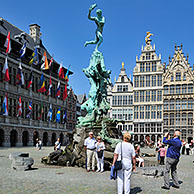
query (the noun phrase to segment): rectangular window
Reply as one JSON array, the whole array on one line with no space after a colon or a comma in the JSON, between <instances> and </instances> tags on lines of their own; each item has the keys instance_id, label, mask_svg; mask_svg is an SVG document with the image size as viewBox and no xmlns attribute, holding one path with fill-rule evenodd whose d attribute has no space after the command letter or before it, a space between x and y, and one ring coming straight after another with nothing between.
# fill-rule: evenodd
<instances>
[{"instance_id":1,"label":"rectangular window","mask_svg":"<svg viewBox=\"0 0 194 194\"><path fill-rule=\"evenodd\" d=\"M152 119L156 119L156 106L154 105L155 106L150 106L152 107L151 112L151 117Z\"/></svg>"},{"instance_id":2,"label":"rectangular window","mask_svg":"<svg viewBox=\"0 0 194 194\"><path fill-rule=\"evenodd\" d=\"M162 117L162 105L158 105L157 108L157 119L161 119Z\"/></svg>"},{"instance_id":3,"label":"rectangular window","mask_svg":"<svg viewBox=\"0 0 194 194\"><path fill-rule=\"evenodd\" d=\"M146 60L150 60L150 53L146 53Z\"/></svg>"},{"instance_id":4,"label":"rectangular window","mask_svg":"<svg viewBox=\"0 0 194 194\"><path fill-rule=\"evenodd\" d=\"M193 109L193 100L192 99L188 99L188 109Z\"/></svg>"},{"instance_id":5,"label":"rectangular window","mask_svg":"<svg viewBox=\"0 0 194 194\"><path fill-rule=\"evenodd\" d=\"M138 106L134 106L134 119L138 119Z\"/></svg>"},{"instance_id":6,"label":"rectangular window","mask_svg":"<svg viewBox=\"0 0 194 194\"><path fill-rule=\"evenodd\" d=\"M134 93L134 102L139 102L139 93L140 92L136 91Z\"/></svg>"},{"instance_id":7,"label":"rectangular window","mask_svg":"<svg viewBox=\"0 0 194 194\"><path fill-rule=\"evenodd\" d=\"M157 101L162 101L162 90L158 90L157 93Z\"/></svg>"},{"instance_id":8,"label":"rectangular window","mask_svg":"<svg viewBox=\"0 0 194 194\"><path fill-rule=\"evenodd\" d=\"M164 118L164 125L167 126L168 126L168 114L165 114L163 118Z\"/></svg>"},{"instance_id":9,"label":"rectangular window","mask_svg":"<svg viewBox=\"0 0 194 194\"><path fill-rule=\"evenodd\" d=\"M162 132L162 124L161 123L157 123L157 132Z\"/></svg>"},{"instance_id":10,"label":"rectangular window","mask_svg":"<svg viewBox=\"0 0 194 194\"><path fill-rule=\"evenodd\" d=\"M146 75L146 87L150 87L150 76L148 75Z\"/></svg>"},{"instance_id":11,"label":"rectangular window","mask_svg":"<svg viewBox=\"0 0 194 194\"><path fill-rule=\"evenodd\" d=\"M185 109L187 109L187 99L183 99L182 102L182 107L183 111Z\"/></svg>"},{"instance_id":12,"label":"rectangular window","mask_svg":"<svg viewBox=\"0 0 194 194\"><path fill-rule=\"evenodd\" d=\"M156 75L153 75L152 78L152 86L156 86Z\"/></svg>"},{"instance_id":13,"label":"rectangular window","mask_svg":"<svg viewBox=\"0 0 194 194\"><path fill-rule=\"evenodd\" d=\"M152 101L155 102L156 100L156 91L154 89L152 92Z\"/></svg>"},{"instance_id":14,"label":"rectangular window","mask_svg":"<svg viewBox=\"0 0 194 194\"><path fill-rule=\"evenodd\" d=\"M133 95L129 95L128 98L128 105L132 105L133 103Z\"/></svg>"},{"instance_id":15,"label":"rectangular window","mask_svg":"<svg viewBox=\"0 0 194 194\"><path fill-rule=\"evenodd\" d=\"M127 96L124 95L123 98L123 105L127 105Z\"/></svg>"},{"instance_id":16,"label":"rectangular window","mask_svg":"<svg viewBox=\"0 0 194 194\"><path fill-rule=\"evenodd\" d=\"M150 63L146 63L146 72L150 72Z\"/></svg>"},{"instance_id":17,"label":"rectangular window","mask_svg":"<svg viewBox=\"0 0 194 194\"><path fill-rule=\"evenodd\" d=\"M153 62L152 65L152 72L155 72L156 70L156 62Z\"/></svg>"},{"instance_id":18,"label":"rectangular window","mask_svg":"<svg viewBox=\"0 0 194 194\"><path fill-rule=\"evenodd\" d=\"M140 102L144 102L144 91L140 91Z\"/></svg>"},{"instance_id":19,"label":"rectangular window","mask_svg":"<svg viewBox=\"0 0 194 194\"><path fill-rule=\"evenodd\" d=\"M181 72L176 72L176 81L181 81Z\"/></svg>"},{"instance_id":20,"label":"rectangular window","mask_svg":"<svg viewBox=\"0 0 194 194\"><path fill-rule=\"evenodd\" d=\"M177 99L176 102L176 110L180 110L180 99Z\"/></svg>"},{"instance_id":21,"label":"rectangular window","mask_svg":"<svg viewBox=\"0 0 194 194\"><path fill-rule=\"evenodd\" d=\"M144 76L140 76L140 87L144 87Z\"/></svg>"},{"instance_id":22,"label":"rectangular window","mask_svg":"<svg viewBox=\"0 0 194 194\"><path fill-rule=\"evenodd\" d=\"M180 126L180 113L176 113L176 125L179 126Z\"/></svg>"},{"instance_id":23,"label":"rectangular window","mask_svg":"<svg viewBox=\"0 0 194 194\"><path fill-rule=\"evenodd\" d=\"M164 100L164 110L168 110L168 100Z\"/></svg>"},{"instance_id":24,"label":"rectangular window","mask_svg":"<svg viewBox=\"0 0 194 194\"><path fill-rule=\"evenodd\" d=\"M170 85L170 94L174 94L174 85Z\"/></svg>"},{"instance_id":25,"label":"rectangular window","mask_svg":"<svg viewBox=\"0 0 194 194\"><path fill-rule=\"evenodd\" d=\"M180 85L176 85L176 94L180 94L181 92L181 86Z\"/></svg>"},{"instance_id":26,"label":"rectangular window","mask_svg":"<svg viewBox=\"0 0 194 194\"><path fill-rule=\"evenodd\" d=\"M122 89L122 85L117 85L117 90L118 92L122 92L123 90Z\"/></svg>"},{"instance_id":27,"label":"rectangular window","mask_svg":"<svg viewBox=\"0 0 194 194\"><path fill-rule=\"evenodd\" d=\"M144 106L140 106L140 119L144 119Z\"/></svg>"},{"instance_id":28,"label":"rectangular window","mask_svg":"<svg viewBox=\"0 0 194 194\"><path fill-rule=\"evenodd\" d=\"M123 92L129 91L128 90L128 85L123 85Z\"/></svg>"},{"instance_id":29,"label":"rectangular window","mask_svg":"<svg viewBox=\"0 0 194 194\"><path fill-rule=\"evenodd\" d=\"M144 72L144 63L140 63L140 72Z\"/></svg>"},{"instance_id":30,"label":"rectangular window","mask_svg":"<svg viewBox=\"0 0 194 194\"><path fill-rule=\"evenodd\" d=\"M149 133L151 128L150 123L146 123L148 124L145 124L145 132L148 133Z\"/></svg>"},{"instance_id":31,"label":"rectangular window","mask_svg":"<svg viewBox=\"0 0 194 194\"><path fill-rule=\"evenodd\" d=\"M156 124L155 123L151 123L151 131L152 133L156 132Z\"/></svg>"},{"instance_id":32,"label":"rectangular window","mask_svg":"<svg viewBox=\"0 0 194 194\"><path fill-rule=\"evenodd\" d=\"M162 86L162 75L158 75L157 80L158 78L158 86Z\"/></svg>"},{"instance_id":33,"label":"rectangular window","mask_svg":"<svg viewBox=\"0 0 194 194\"><path fill-rule=\"evenodd\" d=\"M183 113L182 116L182 125L186 125L187 123L186 124L187 118L186 117L186 113Z\"/></svg>"},{"instance_id":34,"label":"rectangular window","mask_svg":"<svg viewBox=\"0 0 194 194\"><path fill-rule=\"evenodd\" d=\"M139 87L139 76L134 76L134 87Z\"/></svg>"},{"instance_id":35,"label":"rectangular window","mask_svg":"<svg viewBox=\"0 0 194 194\"><path fill-rule=\"evenodd\" d=\"M168 94L169 93L168 90L169 87L166 85L164 87L164 94Z\"/></svg>"},{"instance_id":36,"label":"rectangular window","mask_svg":"<svg viewBox=\"0 0 194 194\"><path fill-rule=\"evenodd\" d=\"M146 102L150 102L150 91L146 91Z\"/></svg>"},{"instance_id":37,"label":"rectangular window","mask_svg":"<svg viewBox=\"0 0 194 194\"><path fill-rule=\"evenodd\" d=\"M187 93L187 85L185 84L183 85L182 86L182 92L183 94Z\"/></svg>"},{"instance_id":38,"label":"rectangular window","mask_svg":"<svg viewBox=\"0 0 194 194\"><path fill-rule=\"evenodd\" d=\"M134 124L134 132L137 133L138 133L138 124Z\"/></svg>"},{"instance_id":39,"label":"rectangular window","mask_svg":"<svg viewBox=\"0 0 194 194\"><path fill-rule=\"evenodd\" d=\"M146 108L146 112L145 119L150 119L150 106L147 105Z\"/></svg>"},{"instance_id":40,"label":"rectangular window","mask_svg":"<svg viewBox=\"0 0 194 194\"><path fill-rule=\"evenodd\" d=\"M170 125L174 125L174 114L170 114Z\"/></svg>"},{"instance_id":41,"label":"rectangular window","mask_svg":"<svg viewBox=\"0 0 194 194\"><path fill-rule=\"evenodd\" d=\"M143 133L144 133L144 124L142 123L140 123L140 132Z\"/></svg>"},{"instance_id":42,"label":"rectangular window","mask_svg":"<svg viewBox=\"0 0 194 194\"><path fill-rule=\"evenodd\" d=\"M193 93L193 84L189 84L188 87L188 93Z\"/></svg>"}]
</instances>

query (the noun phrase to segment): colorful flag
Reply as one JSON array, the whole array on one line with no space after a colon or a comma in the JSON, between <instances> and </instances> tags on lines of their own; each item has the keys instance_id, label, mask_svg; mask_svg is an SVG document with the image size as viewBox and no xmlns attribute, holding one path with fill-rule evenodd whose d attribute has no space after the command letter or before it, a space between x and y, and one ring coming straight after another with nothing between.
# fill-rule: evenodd
<instances>
[{"instance_id":1,"label":"colorful flag","mask_svg":"<svg viewBox=\"0 0 194 194\"><path fill-rule=\"evenodd\" d=\"M55 118L56 122L58 122L59 124L60 120L60 108L59 108L56 115L56 120Z\"/></svg>"},{"instance_id":2,"label":"colorful flag","mask_svg":"<svg viewBox=\"0 0 194 194\"><path fill-rule=\"evenodd\" d=\"M69 72L70 64L65 75L65 79L64 77L65 81L67 81L68 83L69 79Z\"/></svg>"},{"instance_id":3,"label":"colorful flag","mask_svg":"<svg viewBox=\"0 0 194 194\"><path fill-rule=\"evenodd\" d=\"M24 85L24 76L22 72L22 70L21 63L20 63L18 68L18 72L16 76L16 84L22 86L20 85Z\"/></svg>"},{"instance_id":4,"label":"colorful flag","mask_svg":"<svg viewBox=\"0 0 194 194\"><path fill-rule=\"evenodd\" d=\"M53 57L52 57L49 64L49 67L51 67L53 61Z\"/></svg>"},{"instance_id":5,"label":"colorful flag","mask_svg":"<svg viewBox=\"0 0 194 194\"><path fill-rule=\"evenodd\" d=\"M6 50L6 54L9 54L11 50L11 46L10 35L10 31L9 31L4 45L7 49Z\"/></svg>"},{"instance_id":6,"label":"colorful flag","mask_svg":"<svg viewBox=\"0 0 194 194\"><path fill-rule=\"evenodd\" d=\"M17 117L21 116L22 114L22 103L21 98L20 96L18 100L17 111Z\"/></svg>"},{"instance_id":7,"label":"colorful flag","mask_svg":"<svg viewBox=\"0 0 194 194\"><path fill-rule=\"evenodd\" d=\"M8 97L7 93L5 93L4 102L3 100L2 109L3 110L2 115L3 115L7 116L8 114Z\"/></svg>"},{"instance_id":8,"label":"colorful flag","mask_svg":"<svg viewBox=\"0 0 194 194\"><path fill-rule=\"evenodd\" d=\"M39 62L38 52L37 47L36 47L32 55L32 58L29 63L31 65L32 64L37 65Z\"/></svg>"},{"instance_id":9,"label":"colorful flag","mask_svg":"<svg viewBox=\"0 0 194 194\"><path fill-rule=\"evenodd\" d=\"M67 122L67 111L66 108L63 116L63 124Z\"/></svg>"},{"instance_id":10,"label":"colorful flag","mask_svg":"<svg viewBox=\"0 0 194 194\"><path fill-rule=\"evenodd\" d=\"M25 42L19 52L20 54L20 58L23 58L25 54L26 50L26 42Z\"/></svg>"},{"instance_id":11,"label":"colorful flag","mask_svg":"<svg viewBox=\"0 0 194 194\"><path fill-rule=\"evenodd\" d=\"M7 57L6 55L5 62L2 72L4 75L4 81L8 81L7 82L10 80L8 66Z\"/></svg>"},{"instance_id":12,"label":"colorful flag","mask_svg":"<svg viewBox=\"0 0 194 194\"><path fill-rule=\"evenodd\" d=\"M44 112L43 107L43 103L41 103L40 112L40 116L36 118L39 120L42 119L42 116Z\"/></svg>"},{"instance_id":13,"label":"colorful flag","mask_svg":"<svg viewBox=\"0 0 194 194\"><path fill-rule=\"evenodd\" d=\"M63 99L64 101L67 97L67 84L65 84L65 88L63 94Z\"/></svg>"},{"instance_id":14,"label":"colorful flag","mask_svg":"<svg viewBox=\"0 0 194 194\"><path fill-rule=\"evenodd\" d=\"M62 61L58 70L58 75L60 79L64 79L64 71L62 65Z\"/></svg>"},{"instance_id":15,"label":"colorful flag","mask_svg":"<svg viewBox=\"0 0 194 194\"><path fill-rule=\"evenodd\" d=\"M50 107L47 115L48 119L48 121L52 121L52 117L53 113L52 108L52 104L50 104Z\"/></svg>"},{"instance_id":16,"label":"colorful flag","mask_svg":"<svg viewBox=\"0 0 194 194\"><path fill-rule=\"evenodd\" d=\"M50 77L49 82L49 86L47 95L50 96L51 94L52 85L51 76Z\"/></svg>"},{"instance_id":17,"label":"colorful flag","mask_svg":"<svg viewBox=\"0 0 194 194\"><path fill-rule=\"evenodd\" d=\"M58 81L58 84L56 94L55 96L58 98L60 97L60 81Z\"/></svg>"},{"instance_id":18,"label":"colorful flag","mask_svg":"<svg viewBox=\"0 0 194 194\"><path fill-rule=\"evenodd\" d=\"M44 70L50 69L49 68L48 62L47 58L46 51L44 51L44 54L42 58L43 64L41 65L41 69Z\"/></svg>"},{"instance_id":19,"label":"colorful flag","mask_svg":"<svg viewBox=\"0 0 194 194\"><path fill-rule=\"evenodd\" d=\"M28 111L29 111L27 115L25 116L28 118L32 117L31 116L32 110L32 99L29 104Z\"/></svg>"},{"instance_id":20,"label":"colorful flag","mask_svg":"<svg viewBox=\"0 0 194 194\"><path fill-rule=\"evenodd\" d=\"M37 90L37 92L45 92L46 90L45 86L45 82L43 72L40 79L40 81L39 86L40 84L40 89Z\"/></svg>"},{"instance_id":21,"label":"colorful flag","mask_svg":"<svg viewBox=\"0 0 194 194\"><path fill-rule=\"evenodd\" d=\"M27 82L27 88L29 89L30 88L33 81L33 77L32 72L31 70L29 78Z\"/></svg>"}]
</instances>

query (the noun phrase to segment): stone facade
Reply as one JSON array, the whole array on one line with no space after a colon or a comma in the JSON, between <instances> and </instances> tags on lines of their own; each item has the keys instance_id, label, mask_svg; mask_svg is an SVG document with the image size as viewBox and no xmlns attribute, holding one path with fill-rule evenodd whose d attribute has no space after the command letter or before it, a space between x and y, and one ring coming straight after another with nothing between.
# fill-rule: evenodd
<instances>
[{"instance_id":1,"label":"stone facade","mask_svg":"<svg viewBox=\"0 0 194 194\"><path fill-rule=\"evenodd\" d=\"M181 130L181 139L185 140L193 138L193 99L194 95L193 90L193 84L194 80L193 71L188 61L188 57L189 56L185 57L182 49L182 45L175 48L175 52L172 58L169 58L169 63L165 69L165 73L163 75L163 80L164 92L163 97L164 107L164 111L163 115L164 119L164 127L163 125L164 132L169 131L172 136L175 129Z\"/></svg>"}]
</instances>

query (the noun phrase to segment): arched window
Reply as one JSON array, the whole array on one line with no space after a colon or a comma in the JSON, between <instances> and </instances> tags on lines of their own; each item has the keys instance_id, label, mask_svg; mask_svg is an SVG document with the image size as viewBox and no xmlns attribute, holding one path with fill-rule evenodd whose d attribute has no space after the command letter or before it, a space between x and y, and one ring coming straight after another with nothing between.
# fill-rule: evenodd
<instances>
[{"instance_id":1,"label":"arched window","mask_svg":"<svg viewBox=\"0 0 194 194\"><path fill-rule=\"evenodd\" d=\"M170 99L170 110L173 110L174 108L174 99Z\"/></svg>"},{"instance_id":2,"label":"arched window","mask_svg":"<svg viewBox=\"0 0 194 194\"><path fill-rule=\"evenodd\" d=\"M193 113L189 113L188 116L188 125L193 125Z\"/></svg>"}]
</instances>

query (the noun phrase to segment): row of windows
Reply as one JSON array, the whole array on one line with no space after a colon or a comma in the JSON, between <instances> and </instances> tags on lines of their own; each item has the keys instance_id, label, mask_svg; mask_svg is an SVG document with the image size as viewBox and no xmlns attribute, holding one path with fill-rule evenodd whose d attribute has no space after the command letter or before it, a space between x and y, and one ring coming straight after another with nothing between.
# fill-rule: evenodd
<instances>
[{"instance_id":1,"label":"row of windows","mask_svg":"<svg viewBox=\"0 0 194 194\"><path fill-rule=\"evenodd\" d=\"M128 91L128 85L117 85L117 92L124 92Z\"/></svg>"},{"instance_id":2,"label":"row of windows","mask_svg":"<svg viewBox=\"0 0 194 194\"><path fill-rule=\"evenodd\" d=\"M189 109L193 109L193 99L181 99L183 100L178 99L174 100L175 99L172 99L168 100L164 100L164 110L175 110L173 109L180 110Z\"/></svg>"},{"instance_id":3,"label":"row of windows","mask_svg":"<svg viewBox=\"0 0 194 194\"><path fill-rule=\"evenodd\" d=\"M153 63L150 62L146 62L148 63L140 63L140 72L148 72L153 71L151 72L156 72L157 70L156 62L151 62Z\"/></svg>"},{"instance_id":4,"label":"row of windows","mask_svg":"<svg viewBox=\"0 0 194 194\"><path fill-rule=\"evenodd\" d=\"M152 53L148 52L147 51L146 56L142 56L142 60L150 60L150 59L154 60L155 58L155 54L151 55L151 54Z\"/></svg>"},{"instance_id":5,"label":"row of windows","mask_svg":"<svg viewBox=\"0 0 194 194\"><path fill-rule=\"evenodd\" d=\"M122 120L128 121L132 121L133 119L133 113L127 113L129 114L125 113L119 113L121 114L117 113L119 114L113 113L112 116L112 118Z\"/></svg>"},{"instance_id":6,"label":"row of windows","mask_svg":"<svg viewBox=\"0 0 194 194\"><path fill-rule=\"evenodd\" d=\"M190 84L186 85L188 84L185 84L181 85L169 85L171 86L165 85L164 88L164 94L180 94L193 93L193 84Z\"/></svg>"},{"instance_id":7,"label":"row of windows","mask_svg":"<svg viewBox=\"0 0 194 194\"><path fill-rule=\"evenodd\" d=\"M122 130L127 131L132 131L133 129L133 125L129 125L123 124L125 125L118 125L118 127L117 127L119 131L124 131Z\"/></svg>"},{"instance_id":8,"label":"row of windows","mask_svg":"<svg viewBox=\"0 0 194 194\"><path fill-rule=\"evenodd\" d=\"M150 90L146 91L135 91L134 94L134 102L151 102L162 101L162 90L157 90L159 91L154 90L150 91Z\"/></svg>"},{"instance_id":9,"label":"row of windows","mask_svg":"<svg viewBox=\"0 0 194 194\"><path fill-rule=\"evenodd\" d=\"M160 123L149 123L143 124L145 123L142 123L138 124L134 124L134 132L136 133L140 132L141 133L146 133L153 132L151 133L158 132L162 132L162 124Z\"/></svg>"},{"instance_id":10,"label":"row of windows","mask_svg":"<svg viewBox=\"0 0 194 194\"><path fill-rule=\"evenodd\" d=\"M151 106L147 105L145 106L134 106L134 119L162 119L162 105L157 105L157 106L155 105Z\"/></svg>"},{"instance_id":11,"label":"row of windows","mask_svg":"<svg viewBox=\"0 0 194 194\"><path fill-rule=\"evenodd\" d=\"M172 113L168 114L164 114L164 119L163 117L164 122L164 125L178 125L176 126L181 125L193 125L193 113L181 113L183 114L178 113L174 114L175 113Z\"/></svg>"},{"instance_id":12,"label":"row of windows","mask_svg":"<svg viewBox=\"0 0 194 194\"><path fill-rule=\"evenodd\" d=\"M154 86L152 87L157 86L162 86L162 75L147 75L145 76L134 76L134 87L147 87Z\"/></svg>"},{"instance_id":13,"label":"row of windows","mask_svg":"<svg viewBox=\"0 0 194 194\"><path fill-rule=\"evenodd\" d=\"M119 95L117 96L113 96L112 99L112 105L115 106L130 105L134 104L133 103L133 95L125 95L121 96Z\"/></svg>"},{"instance_id":14,"label":"row of windows","mask_svg":"<svg viewBox=\"0 0 194 194\"><path fill-rule=\"evenodd\" d=\"M174 79L174 75L171 75L171 81L175 81L176 80L177 81L182 81L180 80L186 81L186 76L184 72L182 77L181 74L181 72L176 72L175 79L175 80ZM181 78L182 78L182 79L181 80Z\"/></svg>"}]
</instances>

